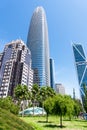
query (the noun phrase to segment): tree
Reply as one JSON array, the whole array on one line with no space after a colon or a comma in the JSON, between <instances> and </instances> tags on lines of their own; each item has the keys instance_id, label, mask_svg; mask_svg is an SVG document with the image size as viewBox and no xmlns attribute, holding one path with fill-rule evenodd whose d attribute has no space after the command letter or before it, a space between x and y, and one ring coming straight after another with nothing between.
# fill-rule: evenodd
<instances>
[{"instance_id":1,"label":"tree","mask_svg":"<svg viewBox=\"0 0 87 130\"><path fill-rule=\"evenodd\" d=\"M40 89L38 85L39 84L34 84L32 87L31 94L32 92L32 96L33 108L33 114L34 116L34 111L35 103L38 103L39 93L40 95Z\"/></svg>"},{"instance_id":2,"label":"tree","mask_svg":"<svg viewBox=\"0 0 87 130\"><path fill-rule=\"evenodd\" d=\"M21 103L22 102L21 106L22 105L22 106L21 109L22 107L22 111L24 111L25 105L24 104L24 100L27 100L29 98L29 94L28 87L25 85L19 85L21 84L17 85L17 86L14 91L15 95L15 98ZM23 116L23 115L22 114L22 116Z\"/></svg>"},{"instance_id":3,"label":"tree","mask_svg":"<svg viewBox=\"0 0 87 130\"><path fill-rule=\"evenodd\" d=\"M62 121L62 116L67 115L65 114L69 115L70 118L71 116L71 115L73 112L73 100L69 97L71 96L64 95L66 96L60 95L56 95L54 98L54 106L53 110L54 114L61 116L60 117L60 127L62 127L63 126Z\"/></svg>"},{"instance_id":4,"label":"tree","mask_svg":"<svg viewBox=\"0 0 87 130\"><path fill-rule=\"evenodd\" d=\"M7 110L8 111L9 111L14 114L18 114L19 108L19 106L13 102L12 98L10 96L5 98L0 98L0 107Z\"/></svg>"},{"instance_id":5,"label":"tree","mask_svg":"<svg viewBox=\"0 0 87 130\"><path fill-rule=\"evenodd\" d=\"M51 87L45 86L44 86L40 88L40 99L42 107L44 108L44 103L43 102L49 97L54 97L52 96L56 95L54 91Z\"/></svg>"},{"instance_id":6,"label":"tree","mask_svg":"<svg viewBox=\"0 0 87 130\"><path fill-rule=\"evenodd\" d=\"M74 102L74 116L78 118L78 117L80 113L81 111L82 113L82 105L80 101L81 100L75 99Z\"/></svg>"},{"instance_id":7,"label":"tree","mask_svg":"<svg viewBox=\"0 0 87 130\"><path fill-rule=\"evenodd\" d=\"M48 97L52 97L57 94L55 92L53 89L53 88L47 86L46 88L47 96Z\"/></svg>"},{"instance_id":8,"label":"tree","mask_svg":"<svg viewBox=\"0 0 87 130\"><path fill-rule=\"evenodd\" d=\"M55 95L54 104L54 109L53 110L54 114L56 114L60 116L60 127L64 126L62 124L62 116L65 115L66 109L65 102L64 101L64 97L61 95L57 95L56 97Z\"/></svg>"},{"instance_id":9,"label":"tree","mask_svg":"<svg viewBox=\"0 0 87 130\"><path fill-rule=\"evenodd\" d=\"M43 103L46 99L47 98L47 94L46 87L41 87L40 90L40 96L39 101L42 108L44 108L44 103Z\"/></svg>"},{"instance_id":10,"label":"tree","mask_svg":"<svg viewBox=\"0 0 87 130\"><path fill-rule=\"evenodd\" d=\"M46 117L46 122L48 122L48 117L50 113L51 115L54 105L54 103L53 98L50 97L48 98L44 101L44 107L46 111L47 115L46 113L47 116Z\"/></svg>"},{"instance_id":11,"label":"tree","mask_svg":"<svg viewBox=\"0 0 87 130\"><path fill-rule=\"evenodd\" d=\"M71 116L73 115L74 109L74 101L70 96L66 95L64 96L66 108L66 116L67 114L69 116L69 120L71 120Z\"/></svg>"},{"instance_id":12,"label":"tree","mask_svg":"<svg viewBox=\"0 0 87 130\"><path fill-rule=\"evenodd\" d=\"M87 88L85 84L83 84L84 95L83 98L83 105L86 112L87 114Z\"/></svg>"}]
</instances>

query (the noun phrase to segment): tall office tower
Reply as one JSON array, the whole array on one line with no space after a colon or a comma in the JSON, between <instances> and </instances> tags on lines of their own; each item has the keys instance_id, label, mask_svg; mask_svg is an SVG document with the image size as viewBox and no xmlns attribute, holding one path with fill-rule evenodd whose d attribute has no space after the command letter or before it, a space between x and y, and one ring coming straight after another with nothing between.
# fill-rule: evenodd
<instances>
[{"instance_id":1,"label":"tall office tower","mask_svg":"<svg viewBox=\"0 0 87 130\"><path fill-rule=\"evenodd\" d=\"M63 95L65 94L65 89L63 85L59 83L56 83L55 86L55 92Z\"/></svg>"},{"instance_id":2,"label":"tall office tower","mask_svg":"<svg viewBox=\"0 0 87 130\"><path fill-rule=\"evenodd\" d=\"M46 17L45 12L43 8L44 7L37 7L34 12L31 19L28 35L27 40L27 45L29 48L31 52L32 60L32 67L34 71L34 83L36 83L40 86L50 86L50 71L49 54L49 48L48 31Z\"/></svg>"},{"instance_id":3,"label":"tall office tower","mask_svg":"<svg viewBox=\"0 0 87 130\"><path fill-rule=\"evenodd\" d=\"M76 68L77 72L78 80L80 88L80 92L82 100L83 100L84 94L83 84L85 84L87 87L87 63L85 55L83 48L81 44L73 44L73 50L75 61Z\"/></svg>"},{"instance_id":4,"label":"tall office tower","mask_svg":"<svg viewBox=\"0 0 87 130\"><path fill-rule=\"evenodd\" d=\"M54 71L55 73L54 66L54 61L51 57L50 59L50 85L54 90L55 88L55 74Z\"/></svg>"},{"instance_id":5,"label":"tall office tower","mask_svg":"<svg viewBox=\"0 0 87 130\"><path fill-rule=\"evenodd\" d=\"M14 86L15 88L18 84L27 85L29 90L30 89L31 89L33 82L33 70L31 68L31 55L30 51L26 46L22 40L15 40L17 41L13 41L5 45L5 47L3 53L0 54L0 97L5 97L9 95L12 96L14 95Z\"/></svg>"}]
</instances>

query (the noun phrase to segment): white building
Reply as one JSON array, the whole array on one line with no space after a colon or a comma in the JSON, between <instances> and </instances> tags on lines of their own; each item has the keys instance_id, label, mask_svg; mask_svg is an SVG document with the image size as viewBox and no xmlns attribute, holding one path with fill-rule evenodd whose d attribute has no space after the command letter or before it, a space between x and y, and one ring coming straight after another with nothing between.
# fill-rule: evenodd
<instances>
[{"instance_id":1,"label":"white building","mask_svg":"<svg viewBox=\"0 0 87 130\"><path fill-rule=\"evenodd\" d=\"M55 84L55 89L56 93L58 93L64 95L65 93L65 89L63 85L58 83Z\"/></svg>"},{"instance_id":2,"label":"white building","mask_svg":"<svg viewBox=\"0 0 87 130\"><path fill-rule=\"evenodd\" d=\"M17 41L13 41L5 45L5 47L3 53L0 54L0 97L12 96L14 95L13 90L14 92L14 87L15 87L19 84L26 85L28 86L28 90L29 88L30 90L33 84L33 70L31 68L31 53L29 49L27 47L22 40L15 40Z\"/></svg>"}]
</instances>

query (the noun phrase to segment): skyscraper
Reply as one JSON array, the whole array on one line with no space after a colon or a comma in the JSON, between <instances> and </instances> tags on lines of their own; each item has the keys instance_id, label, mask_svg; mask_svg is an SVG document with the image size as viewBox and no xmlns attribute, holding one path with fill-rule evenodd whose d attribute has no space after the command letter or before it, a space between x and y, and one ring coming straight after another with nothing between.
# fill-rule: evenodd
<instances>
[{"instance_id":1,"label":"skyscraper","mask_svg":"<svg viewBox=\"0 0 87 130\"><path fill-rule=\"evenodd\" d=\"M65 95L65 87L60 83L56 83L55 86L55 92L60 94Z\"/></svg>"},{"instance_id":2,"label":"skyscraper","mask_svg":"<svg viewBox=\"0 0 87 130\"><path fill-rule=\"evenodd\" d=\"M49 48L48 31L46 17L45 12L43 8L44 7L37 7L34 12L31 19L28 35L27 40L27 45L29 48L31 52L32 60L32 67L34 71L34 83L36 83L40 86L50 86L50 71L49 54Z\"/></svg>"},{"instance_id":3,"label":"skyscraper","mask_svg":"<svg viewBox=\"0 0 87 130\"><path fill-rule=\"evenodd\" d=\"M54 61L51 57L50 59L50 85L54 90L55 88L55 79L54 66Z\"/></svg>"},{"instance_id":4,"label":"skyscraper","mask_svg":"<svg viewBox=\"0 0 87 130\"><path fill-rule=\"evenodd\" d=\"M31 53L30 51L26 46L22 40L15 40L17 41L13 41L5 45L5 47L3 53L0 54L0 97L13 96L14 92L14 86L15 88L18 84L27 85L29 90L30 89L31 89L33 82L33 70L31 68Z\"/></svg>"},{"instance_id":5,"label":"skyscraper","mask_svg":"<svg viewBox=\"0 0 87 130\"><path fill-rule=\"evenodd\" d=\"M83 87L84 83L87 87L87 63L85 55L83 48L81 44L73 44L73 50L75 61L76 68L77 72L78 80L80 88L80 92L82 100L83 100L84 95L84 91Z\"/></svg>"}]
</instances>

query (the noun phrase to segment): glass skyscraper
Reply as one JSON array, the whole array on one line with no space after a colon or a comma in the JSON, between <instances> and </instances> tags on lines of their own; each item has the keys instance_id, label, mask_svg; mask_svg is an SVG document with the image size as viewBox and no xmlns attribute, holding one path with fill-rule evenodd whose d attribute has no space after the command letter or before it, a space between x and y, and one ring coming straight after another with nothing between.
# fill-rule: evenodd
<instances>
[{"instance_id":1,"label":"glass skyscraper","mask_svg":"<svg viewBox=\"0 0 87 130\"><path fill-rule=\"evenodd\" d=\"M78 80L80 88L81 99L82 98L83 100L84 95L84 91L83 87L84 83L87 87L87 63L85 55L83 48L81 44L73 44L73 50L75 59L75 63L77 72Z\"/></svg>"},{"instance_id":2,"label":"glass skyscraper","mask_svg":"<svg viewBox=\"0 0 87 130\"><path fill-rule=\"evenodd\" d=\"M55 88L55 73L54 70L55 72L54 67L54 61L51 57L50 59L50 85L54 90Z\"/></svg>"},{"instance_id":3,"label":"glass skyscraper","mask_svg":"<svg viewBox=\"0 0 87 130\"><path fill-rule=\"evenodd\" d=\"M48 30L46 18L45 12L43 8L44 7L37 7L34 12L31 19L28 35L27 40L27 45L29 48L31 52L32 62L32 67L34 71L34 83L36 83L40 86L50 86L50 71L49 54L49 45L48 34Z\"/></svg>"}]
</instances>

